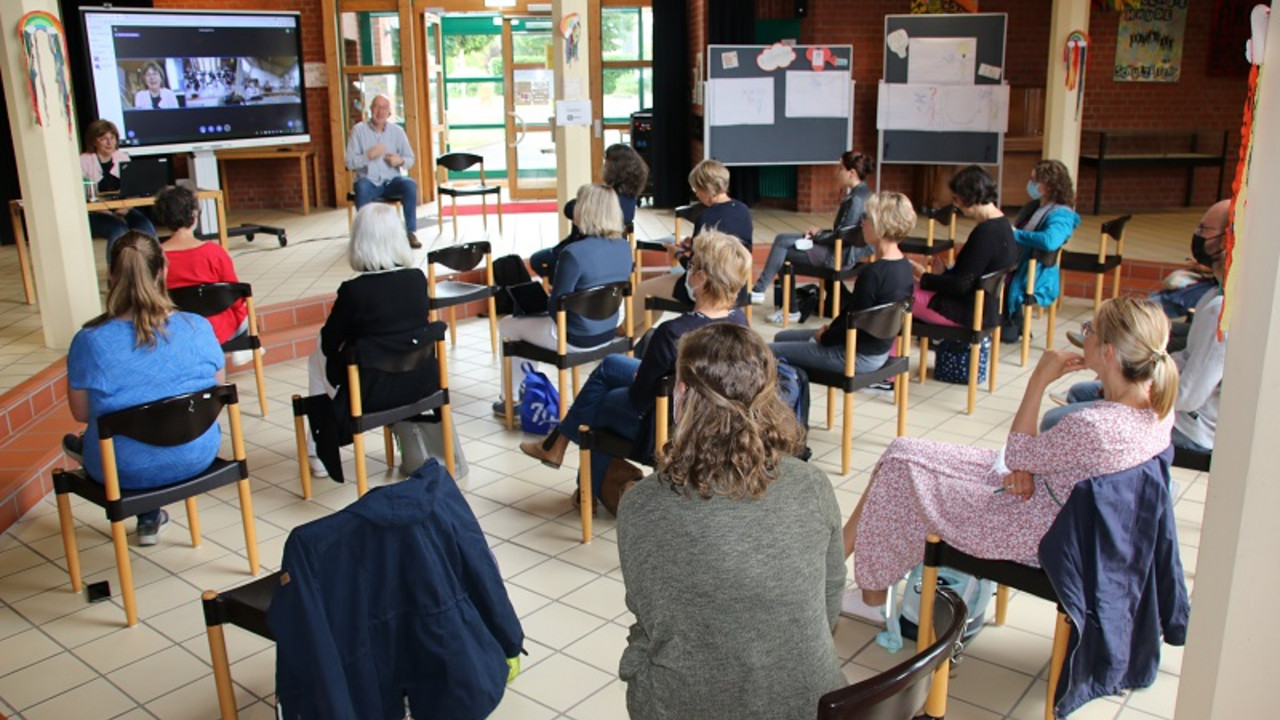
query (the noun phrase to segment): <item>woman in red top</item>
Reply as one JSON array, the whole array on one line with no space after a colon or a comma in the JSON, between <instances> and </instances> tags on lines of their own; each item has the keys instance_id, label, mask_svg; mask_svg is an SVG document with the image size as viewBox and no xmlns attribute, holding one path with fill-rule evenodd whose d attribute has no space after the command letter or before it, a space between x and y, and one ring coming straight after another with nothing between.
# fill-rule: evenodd
<instances>
[{"instance_id":1,"label":"woman in red top","mask_svg":"<svg viewBox=\"0 0 1280 720\"><path fill-rule=\"evenodd\" d=\"M238 280L231 258L219 243L201 241L193 234L199 213L198 200L192 191L183 187L174 187L162 191L155 201L154 210L159 223L169 228L172 234L162 245L168 265L166 283L170 289L212 283L234 283ZM247 331L248 324L246 304L241 300L219 314L207 318L220 344L234 337ZM233 364L239 364L239 358L233 357Z\"/></svg>"}]
</instances>

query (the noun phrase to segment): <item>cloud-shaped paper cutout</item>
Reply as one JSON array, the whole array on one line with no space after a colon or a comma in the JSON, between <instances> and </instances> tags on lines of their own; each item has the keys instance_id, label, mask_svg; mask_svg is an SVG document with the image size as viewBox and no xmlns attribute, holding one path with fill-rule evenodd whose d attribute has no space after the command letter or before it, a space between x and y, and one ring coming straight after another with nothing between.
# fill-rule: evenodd
<instances>
[{"instance_id":1,"label":"cloud-shaped paper cutout","mask_svg":"<svg viewBox=\"0 0 1280 720\"><path fill-rule=\"evenodd\" d=\"M770 72L788 66L793 62L796 56L794 48L782 43L777 43L767 48L757 56L757 64L763 71Z\"/></svg>"}]
</instances>

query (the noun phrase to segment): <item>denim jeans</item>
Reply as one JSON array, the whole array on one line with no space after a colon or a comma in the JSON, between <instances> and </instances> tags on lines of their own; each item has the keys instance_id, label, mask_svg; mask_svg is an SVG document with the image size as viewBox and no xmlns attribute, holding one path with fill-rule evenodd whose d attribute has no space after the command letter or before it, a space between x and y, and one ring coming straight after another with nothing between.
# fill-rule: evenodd
<instances>
[{"instance_id":1,"label":"denim jeans","mask_svg":"<svg viewBox=\"0 0 1280 720\"><path fill-rule=\"evenodd\" d=\"M579 443L581 439L579 427L585 425L593 429L604 429L622 437L634 440L639 433L642 416L631 403L629 390L640 364L640 360L622 355L609 355L604 358L583 384L560 426L560 432L573 442ZM593 491L598 496L610 458L603 453L593 452L591 456L591 474Z\"/></svg>"},{"instance_id":2,"label":"denim jeans","mask_svg":"<svg viewBox=\"0 0 1280 720\"><path fill-rule=\"evenodd\" d=\"M112 212L104 211L89 212L89 222L91 237L100 237L106 239L106 257L109 265L111 249L115 241L129 230L136 230L147 234L153 237L157 235L156 228L148 216L138 208L130 208L123 217Z\"/></svg>"},{"instance_id":3,"label":"denim jeans","mask_svg":"<svg viewBox=\"0 0 1280 720\"><path fill-rule=\"evenodd\" d=\"M372 201L382 199L402 201L406 232L416 232L417 222L418 193L415 181L405 176L398 176L379 185L363 177L357 179L353 186L357 210Z\"/></svg>"},{"instance_id":4,"label":"denim jeans","mask_svg":"<svg viewBox=\"0 0 1280 720\"><path fill-rule=\"evenodd\" d=\"M777 357L784 358L787 362L805 369L815 369L843 374L845 366L845 352L843 346L825 346L813 339L814 331L806 329L783 330L775 335L775 341L768 346ZM867 373L880 369L888 359L889 352L874 355L858 354L855 361L855 373Z\"/></svg>"},{"instance_id":5,"label":"denim jeans","mask_svg":"<svg viewBox=\"0 0 1280 720\"><path fill-rule=\"evenodd\" d=\"M795 249L795 243L805 235L797 233L783 233L776 236L771 247L763 268L755 283L752 287L752 292L763 292L771 284L778 273L786 262L812 264L809 252ZM829 250L823 246L818 246L812 249L822 251L827 251L827 255L822 261L829 259Z\"/></svg>"},{"instance_id":6,"label":"denim jeans","mask_svg":"<svg viewBox=\"0 0 1280 720\"><path fill-rule=\"evenodd\" d=\"M1067 404L1047 411L1041 419L1040 432L1046 432L1057 424L1067 415L1090 405L1102 399L1102 384L1098 381L1087 381L1072 385L1067 394Z\"/></svg>"}]
</instances>

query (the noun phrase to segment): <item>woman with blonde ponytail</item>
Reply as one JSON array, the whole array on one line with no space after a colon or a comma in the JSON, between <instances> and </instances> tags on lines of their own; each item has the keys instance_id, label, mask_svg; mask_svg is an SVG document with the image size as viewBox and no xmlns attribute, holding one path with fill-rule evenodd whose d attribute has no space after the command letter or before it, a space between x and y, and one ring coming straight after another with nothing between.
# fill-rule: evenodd
<instances>
[{"instance_id":1,"label":"woman with blonde ponytail","mask_svg":"<svg viewBox=\"0 0 1280 720\"><path fill-rule=\"evenodd\" d=\"M1179 371L1165 349L1169 331L1168 320L1158 305L1149 301L1121 298L1103 302L1094 320L1083 323L1084 354L1057 350L1045 351L1032 374L1002 451L914 438L899 438L890 445L875 468L869 486L845 527L846 551L853 555L856 587L846 594L844 612L874 622L882 622L887 589L920 561L927 534L935 534L962 551L975 556L1038 565L1038 546L1077 482L1137 467L1169 447ZM1086 368L1099 375L1106 399L1067 415L1049 431L1037 431L1041 401L1049 385L1067 373Z\"/></svg>"},{"instance_id":2,"label":"woman with blonde ponytail","mask_svg":"<svg viewBox=\"0 0 1280 720\"><path fill-rule=\"evenodd\" d=\"M110 261L111 275L105 313L87 322L72 341L67 360L68 400L73 418L88 425L83 435L68 435L62 442L67 453L82 464L90 477L101 482L103 477L96 418L108 413L179 394L201 390L223 382L224 355L208 321L197 315L175 311L165 287L165 256L154 236L129 230L112 244ZM184 479L204 470L216 455L222 437L216 422L198 439L185 445L158 448L124 437L115 438L115 454L122 489L152 488ZM160 526L169 519L164 509L138 515L138 545L155 545Z\"/></svg>"},{"instance_id":3,"label":"woman with blonde ponytail","mask_svg":"<svg viewBox=\"0 0 1280 720\"><path fill-rule=\"evenodd\" d=\"M680 340L675 396L676 430L659 457L657 473L640 481L622 497L618 517L618 546L628 606L635 618L620 665L620 676L627 684L627 706L631 719L696 718L703 720L759 720L810 716L820 695L845 685L831 635L845 582L839 510L829 479L819 470L792 457L803 445L803 430L777 393L775 360L762 339L748 328L733 323L714 323L685 334Z\"/></svg>"}]
</instances>

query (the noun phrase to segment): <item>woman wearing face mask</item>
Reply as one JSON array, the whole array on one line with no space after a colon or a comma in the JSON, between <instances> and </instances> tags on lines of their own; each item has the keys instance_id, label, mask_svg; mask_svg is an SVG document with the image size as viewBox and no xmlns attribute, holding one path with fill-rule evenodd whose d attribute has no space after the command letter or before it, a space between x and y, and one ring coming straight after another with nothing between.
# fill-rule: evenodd
<instances>
[{"instance_id":1,"label":"woman wearing face mask","mask_svg":"<svg viewBox=\"0 0 1280 720\"><path fill-rule=\"evenodd\" d=\"M735 237L713 230L707 230L694 238L694 253L685 277L687 288L694 300L694 310L660 325L653 332L639 360L621 355L608 355L588 378L558 429L544 439L521 443L521 451L554 468L560 466L569 441L579 442L579 426L602 428L647 446L659 379L675 371L677 343L684 334L712 323L729 322L746 325L745 313L734 307L738 293L748 280L751 269L751 256ZM609 457L599 452L592 454L592 478L595 497L599 496Z\"/></svg>"},{"instance_id":2,"label":"woman wearing face mask","mask_svg":"<svg viewBox=\"0 0 1280 720\"><path fill-rule=\"evenodd\" d=\"M1022 208L1014 221L1014 238L1018 245L1019 262L1006 295L1006 309L1001 340L1005 343L1020 343L1022 330L1022 312L1029 262L1033 255L1053 254L1065 244L1082 219L1072 208L1075 196L1071 178L1066 166L1056 160L1045 160L1034 165L1026 189L1032 201ZM1034 292L1037 306L1045 307L1057 299L1059 288L1059 269L1056 264L1050 265L1038 263Z\"/></svg>"}]
</instances>

